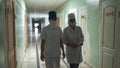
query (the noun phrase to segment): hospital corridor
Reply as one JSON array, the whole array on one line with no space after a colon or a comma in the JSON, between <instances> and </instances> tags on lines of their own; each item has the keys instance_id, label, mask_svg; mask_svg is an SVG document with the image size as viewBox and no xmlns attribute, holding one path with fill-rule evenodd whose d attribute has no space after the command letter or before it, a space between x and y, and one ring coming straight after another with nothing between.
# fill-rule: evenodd
<instances>
[{"instance_id":1,"label":"hospital corridor","mask_svg":"<svg viewBox=\"0 0 120 68\"><path fill-rule=\"evenodd\" d=\"M31 42L27 50L22 64L22 68L45 68L46 66L45 67L45 62L40 60L40 33L39 35L37 30L39 29L35 29L35 34L33 34L31 38L32 38L31 41ZM67 62L66 63L66 59L62 59L62 57L60 63L60 68L69 68L69 66ZM81 63L79 67L80 68L91 68L89 67L83 63Z\"/></svg>"},{"instance_id":2,"label":"hospital corridor","mask_svg":"<svg viewBox=\"0 0 120 68\"><path fill-rule=\"evenodd\" d=\"M68 25L69 27L69 20L68 15L72 13L75 15L75 25L81 27L82 33L83 31L84 41L82 47L81 45L82 55L83 61L80 63L78 68L120 68L120 0L0 0L0 68L46 68L45 61L41 61L40 57L41 55L41 35L44 28L50 24L48 12L51 11L55 11L57 16L56 19L55 24L61 28L61 33L65 31L64 30ZM60 60L60 68L70 68L70 66L68 62L66 57L63 59L61 55ZM65 44L63 44L65 51L65 55L67 50ZM70 32L69 35L71 34ZM77 54L80 52L76 53Z\"/></svg>"}]
</instances>

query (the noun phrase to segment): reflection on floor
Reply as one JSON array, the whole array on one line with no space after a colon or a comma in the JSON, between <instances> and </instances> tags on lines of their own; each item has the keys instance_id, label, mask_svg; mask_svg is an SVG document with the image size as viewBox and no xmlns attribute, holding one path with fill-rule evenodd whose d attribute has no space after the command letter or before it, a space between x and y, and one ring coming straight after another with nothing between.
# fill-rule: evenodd
<instances>
[{"instance_id":1,"label":"reflection on floor","mask_svg":"<svg viewBox=\"0 0 120 68\"><path fill-rule=\"evenodd\" d=\"M36 53L35 46L31 44L30 44L27 50L22 64L22 68L37 68L37 64L36 66L37 62L36 59L37 61L36 57Z\"/></svg>"},{"instance_id":2,"label":"reflection on floor","mask_svg":"<svg viewBox=\"0 0 120 68\"><path fill-rule=\"evenodd\" d=\"M39 36L41 35L37 35L37 38L34 34L33 37L33 39L29 46L27 50L22 64L22 68L47 68L45 66L45 62L42 62L40 59L40 40ZM61 60L60 64L60 68L69 68L68 63L67 65L66 59L62 60ZM91 68L93 67L89 67L83 63L82 62L79 66L79 68Z\"/></svg>"}]
</instances>

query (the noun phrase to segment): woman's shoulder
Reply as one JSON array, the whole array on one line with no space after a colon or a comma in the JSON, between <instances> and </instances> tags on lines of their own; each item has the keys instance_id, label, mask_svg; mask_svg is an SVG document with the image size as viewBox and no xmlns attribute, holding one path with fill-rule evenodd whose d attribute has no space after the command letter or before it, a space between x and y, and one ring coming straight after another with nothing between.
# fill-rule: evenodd
<instances>
[{"instance_id":1,"label":"woman's shoulder","mask_svg":"<svg viewBox=\"0 0 120 68\"><path fill-rule=\"evenodd\" d=\"M81 27L80 26L76 26L77 29L81 29Z\"/></svg>"}]
</instances>

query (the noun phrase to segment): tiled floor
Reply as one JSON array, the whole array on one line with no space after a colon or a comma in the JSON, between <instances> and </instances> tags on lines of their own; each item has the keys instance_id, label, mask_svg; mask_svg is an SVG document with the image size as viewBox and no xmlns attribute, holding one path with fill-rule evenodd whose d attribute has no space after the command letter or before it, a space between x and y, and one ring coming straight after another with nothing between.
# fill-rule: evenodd
<instances>
[{"instance_id":1,"label":"tiled floor","mask_svg":"<svg viewBox=\"0 0 120 68\"><path fill-rule=\"evenodd\" d=\"M29 46L27 50L22 64L22 68L41 68L45 68L45 62L40 61L40 45L39 34L37 37L33 35L33 39ZM60 64L60 68L69 68L69 67L65 59L63 60L61 60ZM83 63L82 62L79 66L79 68L91 68L93 67L89 67ZM38 53L37 51L38 49ZM36 48L36 46L37 46L37 47ZM36 51L36 49L37 49L37 50ZM39 66L40 66L41 67L39 67Z\"/></svg>"},{"instance_id":2,"label":"tiled floor","mask_svg":"<svg viewBox=\"0 0 120 68\"><path fill-rule=\"evenodd\" d=\"M36 57L36 53L35 46L31 45L30 44L27 50L22 64L22 68L37 68L37 62L36 59L37 61Z\"/></svg>"}]
</instances>

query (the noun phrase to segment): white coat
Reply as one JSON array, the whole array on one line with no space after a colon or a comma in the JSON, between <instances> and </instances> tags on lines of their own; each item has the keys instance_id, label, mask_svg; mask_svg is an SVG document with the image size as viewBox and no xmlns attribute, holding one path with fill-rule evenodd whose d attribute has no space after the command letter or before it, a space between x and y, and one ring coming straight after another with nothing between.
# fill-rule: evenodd
<instances>
[{"instance_id":1,"label":"white coat","mask_svg":"<svg viewBox=\"0 0 120 68\"><path fill-rule=\"evenodd\" d=\"M42 32L41 33L41 38L47 41L45 41L45 45L44 56L47 57L60 57L61 53L60 48L60 39L62 39L62 31L60 27L55 25L55 24L52 23L50 24L44 28Z\"/></svg>"},{"instance_id":2,"label":"white coat","mask_svg":"<svg viewBox=\"0 0 120 68\"><path fill-rule=\"evenodd\" d=\"M65 28L63 32L63 39L65 44L69 43L67 42L75 43L79 46L75 48L74 48L66 46L66 56L68 63L71 63L69 64L74 63L81 63L83 61L82 56L82 52L81 45L79 44L83 43L84 39L81 28L78 26L75 27L75 30L74 30L69 26Z\"/></svg>"}]
</instances>

